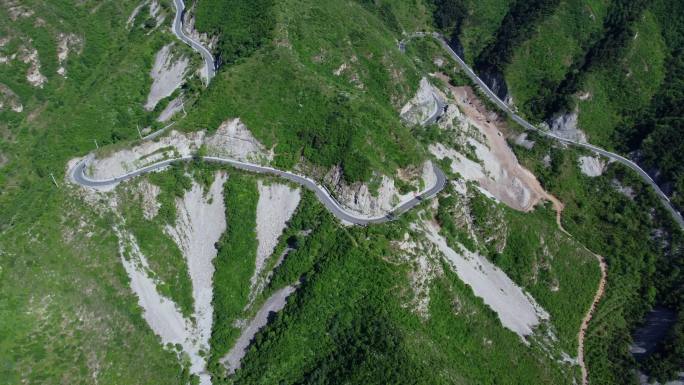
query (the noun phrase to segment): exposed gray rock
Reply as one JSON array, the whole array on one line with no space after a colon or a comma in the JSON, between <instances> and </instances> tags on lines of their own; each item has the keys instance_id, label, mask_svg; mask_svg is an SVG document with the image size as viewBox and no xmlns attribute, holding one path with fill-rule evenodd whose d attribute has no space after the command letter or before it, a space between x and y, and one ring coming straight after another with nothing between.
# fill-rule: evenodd
<instances>
[{"instance_id":1,"label":"exposed gray rock","mask_svg":"<svg viewBox=\"0 0 684 385\"><path fill-rule=\"evenodd\" d=\"M576 110L570 113L559 114L552 118L549 124L552 133L560 137L577 142L586 143L586 134L577 128L578 114Z\"/></svg>"},{"instance_id":2,"label":"exposed gray rock","mask_svg":"<svg viewBox=\"0 0 684 385\"><path fill-rule=\"evenodd\" d=\"M585 156L581 156L578 160L579 166L582 173L587 176L592 177L596 177L602 175L605 169L606 163L605 161L598 157Z\"/></svg>"}]
</instances>

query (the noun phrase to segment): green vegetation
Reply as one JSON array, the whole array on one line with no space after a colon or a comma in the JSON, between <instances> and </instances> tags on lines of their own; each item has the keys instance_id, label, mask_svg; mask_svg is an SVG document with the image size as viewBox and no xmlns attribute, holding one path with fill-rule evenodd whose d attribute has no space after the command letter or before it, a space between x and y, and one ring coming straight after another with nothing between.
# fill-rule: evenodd
<instances>
[{"instance_id":1,"label":"green vegetation","mask_svg":"<svg viewBox=\"0 0 684 385\"><path fill-rule=\"evenodd\" d=\"M381 21L385 24L389 31L395 34L399 40L402 33L410 33L414 31L423 30L431 25L432 15L432 11L429 3L421 0L413 0L409 1L403 0L357 0L368 9L376 14Z\"/></svg>"},{"instance_id":2,"label":"green vegetation","mask_svg":"<svg viewBox=\"0 0 684 385\"><path fill-rule=\"evenodd\" d=\"M176 219L176 198L182 198L185 192L190 186L190 179L184 175L185 167L175 166L169 171L149 175L149 180L162 187L157 200L161 203L157 216L151 219L146 219L143 214L142 199L135 191L135 187L127 190L123 195L123 201L133 203L122 209L126 229L130 230L136 239L141 251L147 258L151 269L161 281L157 286L160 293L174 301L186 317L191 317L193 310L192 285L190 279L185 258L175 242L164 230L166 225L175 225Z\"/></svg>"},{"instance_id":3,"label":"green vegetation","mask_svg":"<svg viewBox=\"0 0 684 385\"><path fill-rule=\"evenodd\" d=\"M212 36L218 36L218 44L219 58L224 64L229 65L241 58L246 57L263 45L271 38L272 31L275 25L275 19L273 13L274 0L204 0L196 2L196 27L199 32L207 33Z\"/></svg>"},{"instance_id":4,"label":"green vegetation","mask_svg":"<svg viewBox=\"0 0 684 385\"><path fill-rule=\"evenodd\" d=\"M186 168L182 165L177 165L170 168L170 171L161 173L151 173L148 178L151 183L160 187L160 192L157 199L160 204L159 212L158 214L162 221L162 224L174 224L177 218L176 205L176 199L184 196L185 192L191 188L192 184L192 179L186 175Z\"/></svg>"},{"instance_id":5,"label":"green vegetation","mask_svg":"<svg viewBox=\"0 0 684 385\"><path fill-rule=\"evenodd\" d=\"M240 62L220 72L182 126L191 129L205 128L214 129L225 119L239 117L267 148L275 147L275 165L282 168L291 168L303 158L314 164L328 168L340 164L348 181L368 180L374 170L393 175L396 168L419 163L422 153L398 118L397 110L414 93L420 79L409 59L399 52L389 30L375 12L360 4L332 1L296 3L280 2L274 6L277 23L274 41ZM346 14L348 22L339 23L338 16Z\"/></svg>"},{"instance_id":6,"label":"green vegetation","mask_svg":"<svg viewBox=\"0 0 684 385\"><path fill-rule=\"evenodd\" d=\"M317 203L311 193L306 192L291 226L306 228L312 231L297 240L297 249L289 254L275 274L273 286L279 287L299 279L300 287L288 300L288 304L265 329L258 333L236 376L224 379L230 383L278 383L282 384L343 382L350 383L385 383L389 377L392 383L451 383L455 381L491 383L570 383L568 376L559 369L558 364L536 348L526 348L515 334L501 327L496 315L490 310L443 264L444 275L436 277L430 287L430 316L425 320L402 306L412 295L397 288L407 288L412 263L400 262L392 241L402 237L410 222L417 219L415 214L410 214L391 224L364 228L345 228L337 226L328 212Z\"/></svg>"},{"instance_id":7,"label":"green vegetation","mask_svg":"<svg viewBox=\"0 0 684 385\"><path fill-rule=\"evenodd\" d=\"M631 369L635 364L629 350L630 333L646 311L657 302L661 301L682 282L681 269L681 249L682 235L654 194L637 176L617 164L612 164L601 178L591 178L581 175L577 163L578 151L569 149L557 149L545 138L532 135L536 143L532 151L516 147L518 156L540 179L545 188L558 197L564 204L563 225L577 240L605 258L608 266L608 280L605 294L589 327L586 346L590 381L594 383L630 383L634 381ZM633 200L616 190L616 183L622 186L629 186L633 192ZM541 160L548 153L551 157L551 165L547 167ZM666 239L669 247L662 242Z\"/></svg>"},{"instance_id":8,"label":"green vegetation","mask_svg":"<svg viewBox=\"0 0 684 385\"><path fill-rule=\"evenodd\" d=\"M586 46L602 29L602 21L606 16L608 6L607 2L599 0L576 0L561 2L550 15L542 20L536 27L536 31L529 39L522 41L512 48L513 51L509 65L505 66L504 75L515 103L526 116L533 116L544 101L554 97L555 88L566 76L572 64L583 55Z\"/></svg>"},{"instance_id":9,"label":"green vegetation","mask_svg":"<svg viewBox=\"0 0 684 385\"><path fill-rule=\"evenodd\" d=\"M559 2L559 0L535 0L533 1L517 1L512 5L503 19L500 26L496 32L495 37L480 53L474 61L475 67L479 72L486 73L500 73L512 58L514 48L521 43L529 38L535 31L536 23L551 15L552 12Z\"/></svg>"},{"instance_id":10,"label":"green vegetation","mask_svg":"<svg viewBox=\"0 0 684 385\"><path fill-rule=\"evenodd\" d=\"M573 355L577 348L577 335L584 312L592 301L600 276L596 258L580 244L563 233L557 226L554 212L545 206L530 213L522 213L495 202L472 189L467 198L458 196L450 186L439 199L439 207L436 217L442 228L442 232L453 249L458 250L458 244L487 257L508 274L510 278L530 293L541 306L550 313L552 324L560 341L559 348ZM464 206L469 219L463 216Z\"/></svg>"},{"instance_id":11,"label":"green vegetation","mask_svg":"<svg viewBox=\"0 0 684 385\"><path fill-rule=\"evenodd\" d=\"M620 127L615 136L614 140L623 151L640 151L643 163L647 168L659 171L657 180L668 189L673 189L672 200L680 209L684 208L684 167L681 161L681 154L684 149L684 137L681 130L684 125L682 121L684 100L684 60L682 59L684 50L684 6L679 3L674 4L666 1L656 1L653 7L653 13L660 26L663 39L667 46L662 85L651 101L650 105L634 118L633 123L629 120Z\"/></svg>"},{"instance_id":12,"label":"green vegetation","mask_svg":"<svg viewBox=\"0 0 684 385\"><path fill-rule=\"evenodd\" d=\"M0 49L3 55L12 54L20 45L29 44L37 50L42 74L48 78L43 88L32 87L25 78L28 65L16 60L0 66L0 80L18 94L24 107L22 114L4 110L0 114L0 160L0 188L0 340L0 379L7 384L32 383L54 384L97 382L101 384L186 384L190 380L172 352L165 351L144 320L120 260L117 241L112 229L115 218L92 208L80 191L63 182L67 160L94 149L93 138L102 145L137 136L135 123L143 123L149 114L142 109L151 81L149 73L156 50L173 38L160 26L152 34L140 25L148 15L140 14L134 27L126 29L126 21L138 1L87 2L25 0L19 4L35 12L32 16L11 21L7 2L0 3L0 35L12 37L10 43ZM74 33L84 41L83 52L70 52L66 65L68 78L57 75L56 37L59 32ZM59 189L51 182L51 172L59 184Z\"/></svg>"},{"instance_id":13,"label":"green vegetation","mask_svg":"<svg viewBox=\"0 0 684 385\"><path fill-rule=\"evenodd\" d=\"M679 307L679 311L676 316L678 321L669 331L658 350L648 357L645 362L639 364L640 368L652 378L662 383L678 378L682 363L684 360L684 322L682 322L684 314L681 308L682 299L680 295L677 299L678 303L670 304L675 307Z\"/></svg>"},{"instance_id":14,"label":"green vegetation","mask_svg":"<svg viewBox=\"0 0 684 385\"><path fill-rule=\"evenodd\" d=\"M600 272L597 259L578 242L562 233L555 222L555 213L549 207L537 208L534 212L525 214L506 208L505 220L508 227L508 234L506 246L502 253L493 257L493 261L533 296L541 306L549 312L562 348L573 355L577 348L577 335L582 319L592 300L596 291L600 277Z\"/></svg>"},{"instance_id":15,"label":"green vegetation","mask_svg":"<svg viewBox=\"0 0 684 385\"><path fill-rule=\"evenodd\" d=\"M257 245L256 234L256 207L258 200L258 190L254 179L238 173L232 173L225 185L224 191L226 212L227 230L217 244L218 252L214 264L215 268L214 277L214 295L213 299L214 313L214 324L210 341L211 349L211 354L208 365L213 370L218 370L218 360L226 354L239 335L239 329L235 327L234 323L242 313L247 302L250 289L250 279L254 271Z\"/></svg>"},{"instance_id":16,"label":"green vegetation","mask_svg":"<svg viewBox=\"0 0 684 385\"><path fill-rule=\"evenodd\" d=\"M494 38L495 34L513 1L509 0L486 0L482 1L470 0L432 0L434 7L434 24L449 38L452 45L462 49L464 58L470 64Z\"/></svg>"},{"instance_id":17,"label":"green vegetation","mask_svg":"<svg viewBox=\"0 0 684 385\"><path fill-rule=\"evenodd\" d=\"M588 74L582 88L587 95L587 100L578 102L579 112L579 125L587 134L592 143L609 148L614 147L615 128L622 126L631 126L635 116L639 115L643 109L649 106L654 95L663 84L666 46L661 35L660 27L652 12L647 10L635 25L634 32L619 62L608 67L604 66Z\"/></svg>"}]
</instances>

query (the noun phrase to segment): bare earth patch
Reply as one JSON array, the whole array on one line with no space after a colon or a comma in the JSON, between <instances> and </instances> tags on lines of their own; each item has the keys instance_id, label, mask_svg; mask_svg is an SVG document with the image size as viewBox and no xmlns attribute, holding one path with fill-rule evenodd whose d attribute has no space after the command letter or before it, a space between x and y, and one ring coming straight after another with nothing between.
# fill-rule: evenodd
<instances>
[{"instance_id":1,"label":"bare earth patch","mask_svg":"<svg viewBox=\"0 0 684 385\"><path fill-rule=\"evenodd\" d=\"M579 166L582 173L587 176L592 177L596 177L602 175L605 169L606 165L605 161L599 157L595 156L581 156L578 160Z\"/></svg>"},{"instance_id":2,"label":"bare earth patch","mask_svg":"<svg viewBox=\"0 0 684 385\"><path fill-rule=\"evenodd\" d=\"M47 79L40 71L41 67L40 61L38 55L38 51L32 47L22 46L20 49L18 58L24 63L29 65L26 76L27 81L34 87L42 88Z\"/></svg>"},{"instance_id":3,"label":"bare earth patch","mask_svg":"<svg viewBox=\"0 0 684 385\"><path fill-rule=\"evenodd\" d=\"M420 82L418 91L414 97L402 107L400 114L401 118L407 122L414 125L424 121L434 113L434 109L438 108L434 100L433 90L427 78L423 77Z\"/></svg>"},{"instance_id":4,"label":"bare earth patch","mask_svg":"<svg viewBox=\"0 0 684 385\"><path fill-rule=\"evenodd\" d=\"M490 308L496 312L503 326L518 334L521 338L532 334L535 328L541 321L549 319L549 314L527 293L518 286L500 269L494 265L481 255L469 251L462 246L459 251L453 249L448 246L444 237L440 235L436 224L426 221L422 223L424 233L430 241L434 243L454 269L461 280L472 288L475 295L481 298Z\"/></svg>"},{"instance_id":5,"label":"bare earth patch","mask_svg":"<svg viewBox=\"0 0 684 385\"><path fill-rule=\"evenodd\" d=\"M323 179L326 184L333 186L334 196L343 207L356 215L368 217L375 217L385 215L390 212L396 207L412 199L422 191L432 188L436 182L432 162L426 162L412 173L417 175L406 183L415 185L416 191L403 194L396 187L394 179L384 175L375 176L380 179L377 191L371 191L369 184L359 182L347 185L342 176L342 170L338 167L332 169ZM401 169L398 174L403 174Z\"/></svg>"},{"instance_id":6,"label":"bare earth patch","mask_svg":"<svg viewBox=\"0 0 684 385\"><path fill-rule=\"evenodd\" d=\"M138 297L138 302L144 311L144 317L151 329L160 337L163 344L179 344L183 353L188 354L190 361L190 372L199 376L201 385L211 384L211 378L206 372L206 355L200 352L209 352L209 338L211 333L213 318L213 260L218 252L214 246L226 228L225 208L223 202L223 186L226 179L225 173L219 171L206 196L201 186L195 183L182 199L176 200L178 216L175 226L167 226L166 230L179 246L186 259L191 280L194 309L192 319L185 319L174 302L160 295L148 264L132 236L118 227L115 228L119 239L122 262L131 280L131 288Z\"/></svg>"},{"instance_id":7,"label":"bare earth patch","mask_svg":"<svg viewBox=\"0 0 684 385\"><path fill-rule=\"evenodd\" d=\"M578 121L578 112L574 111L566 114L559 115L553 118L550 123L550 129L553 134L563 138L582 143L587 143L586 134L577 127Z\"/></svg>"},{"instance_id":8,"label":"bare earth patch","mask_svg":"<svg viewBox=\"0 0 684 385\"><path fill-rule=\"evenodd\" d=\"M517 210L524 211L529 211L542 200L548 200L552 202L556 211L562 210L562 204L554 197L543 189L537 179L531 172L520 165L515 155L508 145L499 127L504 124L496 115L488 111L482 103L478 100L470 87L452 87L453 100L461 114L459 124L477 129L479 138L469 137L466 145L472 149L481 163L475 162L459 152L444 145L438 144L430 146L430 151L439 159L448 158L452 160L451 167L453 172L458 173L466 179L475 181L486 191L498 200Z\"/></svg>"},{"instance_id":9,"label":"bare earth patch","mask_svg":"<svg viewBox=\"0 0 684 385\"><path fill-rule=\"evenodd\" d=\"M206 131L183 133L172 131L166 136L162 137L155 141L146 141L136 146L108 153L102 154L91 162L87 174L97 179L103 179L112 178L151 164L167 159L193 155L202 145L206 146L208 155L222 156L244 161L268 163L272 156L252 135L245 125L241 123L239 119L230 119L221 124L213 135L206 135Z\"/></svg>"},{"instance_id":10,"label":"bare earth patch","mask_svg":"<svg viewBox=\"0 0 684 385\"><path fill-rule=\"evenodd\" d=\"M80 53L83 48L83 40L75 34L71 33L59 33L57 40L58 41L57 48L57 54L59 66L57 73L65 78L67 73L66 65L66 61L71 51L72 52Z\"/></svg>"},{"instance_id":11,"label":"bare earth patch","mask_svg":"<svg viewBox=\"0 0 684 385\"><path fill-rule=\"evenodd\" d=\"M189 63L189 59L185 57L178 58L174 57L172 50L173 44L167 44L156 54L154 65L149 75L154 79L144 108L148 110L153 110L158 102L162 99L171 95L182 83Z\"/></svg>"},{"instance_id":12,"label":"bare earth patch","mask_svg":"<svg viewBox=\"0 0 684 385\"><path fill-rule=\"evenodd\" d=\"M255 265L255 271L251 279L251 283L249 301L247 307L250 307L256 297L262 289L262 287L265 283L262 274L266 259L272 254L287 223L294 213L300 201L300 190L297 188L293 189L286 185L278 183L265 184L264 182L258 181L259 200L257 204L256 229L258 244Z\"/></svg>"},{"instance_id":13,"label":"bare earth patch","mask_svg":"<svg viewBox=\"0 0 684 385\"><path fill-rule=\"evenodd\" d=\"M23 111L23 106L18 95L9 88L9 87L2 83L0 83L0 111L7 107L13 111L19 113Z\"/></svg>"},{"instance_id":14,"label":"bare earth patch","mask_svg":"<svg viewBox=\"0 0 684 385\"><path fill-rule=\"evenodd\" d=\"M223 357L220 361L227 368L229 373L233 373L240 367L240 362L245 355L248 348L253 338L259 330L267 324L270 313L276 313L283 309L286 303L287 297L297 289L293 286L288 286L277 291L270 297L266 301L257 313L255 317L251 320L227 355Z\"/></svg>"},{"instance_id":15,"label":"bare earth patch","mask_svg":"<svg viewBox=\"0 0 684 385\"><path fill-rule=\"evenodd\" d=\"M166 122L178 112L182 110L183 106L183 101L180 95L168 103L167 105L157 118L157 121L162 122Z\"/></svg>"}]
</instances>

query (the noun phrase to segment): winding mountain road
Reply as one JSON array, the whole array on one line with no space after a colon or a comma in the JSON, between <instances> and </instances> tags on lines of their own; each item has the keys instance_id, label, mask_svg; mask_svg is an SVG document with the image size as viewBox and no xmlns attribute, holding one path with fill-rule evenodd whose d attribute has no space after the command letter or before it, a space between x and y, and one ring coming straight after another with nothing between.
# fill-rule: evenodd
<instances>
[{"instance_id":1,"label":"winding mountain road","mask_svg":"<svg viewBox=\"0 0 684 385\"><path fill-rule=\"evenodd\" d=\"M424 200L432 198L446 186L446 177L442 170L435 166L433 168L436 179L434 184L410 200L397 207L385 216L371 217L359 215L348 211L340 205L336 199L323 187L310 178L302 175L265 166L258 165L227 158L203 156L204 161L228 165L246 171L277 176L294 182L314 192L318 200L335 216L343 221L358 225L378 224L387 222L418 205ZM93 157L92 153L79 161L69 172L71 179L79 185L86 187L97 188L113 186L121 182L143 174L162 169L174 163L192 160L193 156L186 156L172 159L164 160L116 177L107 179L94 179L86 175L85 171L89 162Z\"/></svg>"},{"instance_id":2,"label":"winding mountain road","mask_svg":"<svg viewBox=\"0 0 684 385\"><path fill-rule=\"evenodd\" d=\"M517 114L491 90L449 45L440 33L417 32L408 36L408 38L419 37L433 37L461 67L472 81L477 84L486 95L493 102L516 122L525 128L556 140L563 143L588 149L598 154L618 162L628 167L633 170L648 184L653 188L665 207L671 214L673 218L680 227L684 230L684 219L679 211L676 210L665 193L660 188L654 180L645 171L632 161L620 155L611 152L590 144L571 140L558 136L548 131L542 130L528 122ZM400 50L405 45L405 41L399 43Z\"/></svg>"},{"instance_id":3,"label":"winding mountain road","mask_svg":"<svg viewBox=\"0 0 684 385\"><path fill-rule=\"evenodd\" d=\"M433 164L433 170L435 174L435 183L409 200L400 205L386 215L374 217L364 216L352 213L342 207L336 199L329 193L327 189L308 177L291 172L260 165L239 161L234 159L210 156L202 156L204 161L228 165L246 171L274 175L294 182L314 192L319 201L335 216L343 221L358 225L378 224L390 221L419 204L424 200L432 198L446 186L446 177L442 170ZM121 182L143 174L162 169L174 163L192 160L194 156L186 156L157 162L128 173L110 179L94 179L86 175L86 170L89 163L94 158L94 154L89 154L74 165L68 173L72 181L81 186L93 188L111 187ZM182 0L173 0L176 7L176 14L173 25L173 31L176 36L203 56L210 80L215 74L214 60L211 52L199 42L186 35L182 29L182 20L185 7ZM430 124L437 120L444 110L444 102L434 93L435 107L434 112L421 124ZM166 130L162 129L142 139L144 140L152 139Z\"/></svg>"},{"instance_id":4,"label":"winding mountain road","mask_svg":"<svg viewBox=\"0 0 684 385\"><path fill-rule=\"evenodd\" d=\"M684 230L684 220L681 214L672 205L668 197L648 174L634 162L622 156L590 144L567 139L541 129L531 124L517 114L490 89L449 45L440 33L418 32L407 36L407 40L414 37L431 37L437 40L442 47L460 66L471 80L481 88L488 98L520 125L525 128L556 140L562 143L585 148L622 164L633 170L648 184L654 189L664 206L671 214L677 224ZM601 275L597 290L590 306L582 320L581 326L578 335L578 361L581 371L582 385L588 385L588 373L584 356L584 343L586 331L598 304L604 293L607 274L607 266L603 257L587 249L591 253L598 259ZM399 50L405 50L406 39L399 42ZM559 221L559 228L567 233L562 227Z\"/></svg>"},{"instance_id":5,"label":"winding mountain road","mask_svg":"<svg viewBox=\"0 0 684 385\"><path fill-rule=\"evenodd\" d=\"M216 67L214 58L211 52L198 41L186 35L182 28L183 24L183 18L185 10L185 5L183 0L174 0L174 4L176 9L176 12L172 27L172 31L176 37L191 47L201 55L205 63L207 74L207 82L211 81L215 74Z\"/></svg>"}]
</instances>

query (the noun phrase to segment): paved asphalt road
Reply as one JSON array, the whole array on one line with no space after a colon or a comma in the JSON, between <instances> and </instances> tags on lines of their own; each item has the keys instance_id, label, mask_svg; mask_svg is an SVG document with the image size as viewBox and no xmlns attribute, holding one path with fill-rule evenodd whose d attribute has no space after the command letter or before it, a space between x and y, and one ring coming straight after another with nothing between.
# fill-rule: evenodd
<instances>
[{"instance_id":1,"label":"paved asphalt road","mask_svg":"<svg viewBox=\"0 0 684 385\"><path fill-rule=\"evenodd\" d=\"M445 107L447 106L444 100L433 90L432 95L434 99L435 104L435 108L433 112L430 117L425 120L422 124L425 125L434 123L441 117L444 112Z\"/></svg>"},{"instance_id":2,"label":"paved asphalt road","mask_svg":"<svg viewBox=\"0 0 684 385\"><path fill-rule=\"evenodd\" d=\"M181 40L190 46L196 51L200 53L205 62L207 70L208 82L215 76L215 61L213 56L210 51L199 42L194 40L183 32L182 26L183 22L183 15L185 11L185 6L183 0L174 0L174 4L176 9L176 13L172 28L174 34Z\"/></svg>"},{"instance_id":3,"label":"paved asphalt road","mask_svg":"<svg viewBox=\"0 0 684 385\"><path fill-rule=\"evenodd\" d=\"M435 173L436 181L434 185L403 204L385 216L377 217L371 217L359 216L348 212L335 200L327 190L308 177L277 169L220 157L205 156L202 160L230 165L236 168L256 173L262 173L278 176L299 184L314 192L319 200L338 218L344 221L359 225L382 223L392 220L397 216L411 209L425 200L433 197L446 186L446 176L435 164L433 168ZM120 176L114 178L97 180L89 177L85 173L88 163L93 159L93 155L89 154L76 164L69 172L71 179L79 185L92 188L113 186L122 181L169 166L172 163L191 160L193 156L188 156L161 161ZM173 31L176 36L201 54L205 61L210 81L215 74L214 60L211 52L198 42L185 35L182 29L182 17L185 10L183 0L174 0L176 14L173 25ZM437 94L433 93L436 107L433 113L423 124L429 124L435 122L444 111L445 104ZM166 129L162 129L142 139L146 140L153 139Z\"/></svg>"},{"instance_id":4,"label":"paved asphalt road","mask_svg":"<svg viewBox=\"0 0 684 385\"><path fill-rule=\"evenodd\" d=\"M652 186L659 198L682 229L684 229L684 220L679 212L674 207L667 196L647 173L634 162L620 155L608 151L587 143L578 142L557 136L550 132L542 130L526 121L518 115L490 89L456 53L439 33L429 33L417 32L408 37L421 37L430 36L437 40L453 59L457 61L470 79L478 85L491 101L508 114L512 119L525 128L567 144L585 148L618 162L628 167L636 172L647 183ZM400 49L404 49L405 41L403 40L399 43Z\"/></svg>"},{"instance_id":5,"label":"paved asphalt road","mask_svg":"<svg viewBox=\"0 0 684 385\"><path fill-rule=\"evenodd\" d=\"M204 156L203 160L232 166L236 168L256 173L275 175L299 184L312 191L331 213L341 220L358 225L364 225L382 223L389 221L419 204L424 200L432 198L444 188L446 183L446 178L444 174L438 167L434 167L436 182L433 186L417 195L412 199L398 207L386 216L372 217L358 216L345 210L330 194L327 190L308 177L270 167L258 165L221 157ZM113 186L121 182L146 173L164 168L173 163L192 160L193 156L188 156L161 161L139 169L132 172L108 179L92 179L85 174L86 166L94 156L90 154L80 161L71 169L70 176L73 181L82 186L95 188Z\"/></svg>"}]
</instances>

